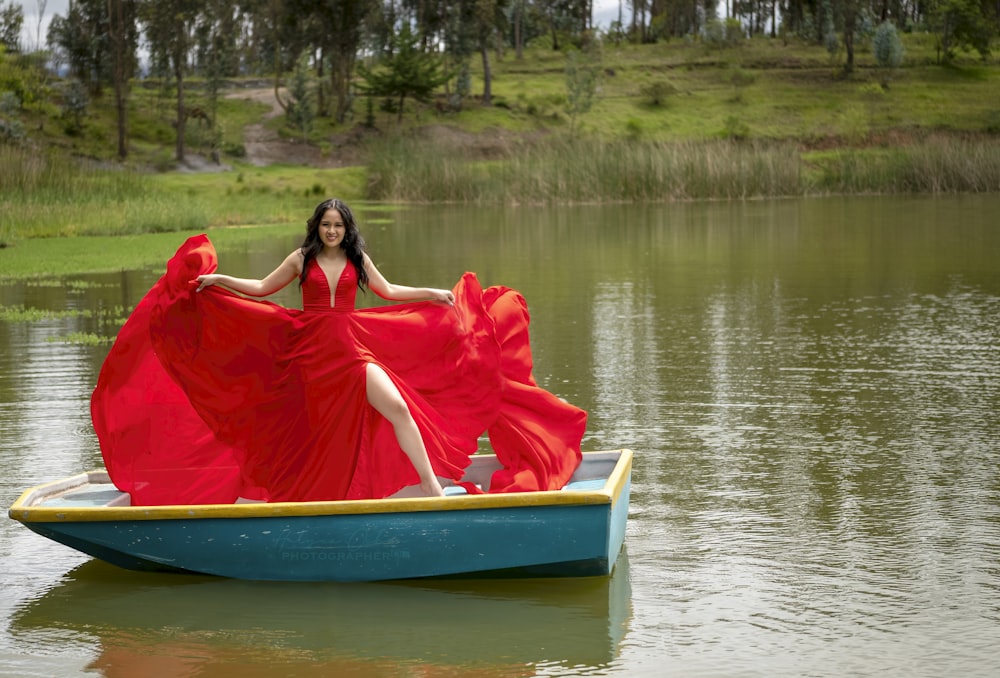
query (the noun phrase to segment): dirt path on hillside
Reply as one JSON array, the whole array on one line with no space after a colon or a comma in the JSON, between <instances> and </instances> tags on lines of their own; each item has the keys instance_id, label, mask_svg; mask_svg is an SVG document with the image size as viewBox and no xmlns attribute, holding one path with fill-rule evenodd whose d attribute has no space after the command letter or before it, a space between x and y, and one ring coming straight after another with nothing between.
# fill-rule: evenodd
<instances>
[{"instance_id":1,"label":"dirt path on hillside","mask_svg":"<svg viewBox=\"0 0 1000 678\"><path fill-rule=\"evenodd\" d=\"M284 111L275 98L273 88L255 88L229 92L227 98L259 103L270 107L260 122L247 125L242 132L247 161L256 166L279 164L325 168L335 168L364 164L364 141L370 136L379 134L378 130L366 130L359 124L325 138L328 149L325 153L318 147L282 137L268 122L284 115ZM514 145L535 140L543 136L544 132L515 133L498 129L493 129L472 133L461 130L437 118L418 128L417 134L430 142L442 152L450 152L461 157L491 159L507 156Z\"/></svg>"},{"instance_id":2,"label":"dirt path on hillside","mask_svg":"<svg viewBox=\"0 0 1000 678\"><path fill-rule=\"evenodd\" d=\"M323 168L343 167L356 164L360 161L357 150L345 139L332 138L331 152L325 154L317 147L290 139L283 138L275 131L267 126L267 122L285 114L284 110L275 98L273 87L229 92L226 98L250 101L270 106L261 122L248 125L243 130L244 145L247 161L256 166L268 166L274 164L302 165Z\"/></svg>"}]
</instances>

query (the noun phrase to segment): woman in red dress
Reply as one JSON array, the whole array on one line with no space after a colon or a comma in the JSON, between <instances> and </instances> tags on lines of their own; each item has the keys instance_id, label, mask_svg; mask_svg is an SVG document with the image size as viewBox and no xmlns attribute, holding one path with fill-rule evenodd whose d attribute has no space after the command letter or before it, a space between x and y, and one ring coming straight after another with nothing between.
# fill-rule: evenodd
<instances>
[{"instance_id":1,"label":"woman in red dress","mask_svg":"<svg viewBox=\"0 0 1000 678\"><path fill-rule=\"evenodd\" d=\"M93 420L108 471L118 488L130 493L133 504L229 503L237 500L296 501L386 497L411 487L428 496L442 496L442 484L459 482L482 433L487 431L501 467L485 489L466 485L467 491L516 491L560 488L577 467L587 414L537 386L532 377L527 308L520 294L504 287L481 288L473 274L466 273L453 290L392 285L371 262L350 208L338 199L321 202L307 223L306 240L271 273L259 281L217 274L215 251L205 235L189 239L167 265L167 272L139 304L120 333L102 369L92 401ZM297 278L303 294L303 310L289 309L259 299L283 288ZM355 310L356 289L366 287L385 299L410 303Z\"/></svg>"}]
</instances>

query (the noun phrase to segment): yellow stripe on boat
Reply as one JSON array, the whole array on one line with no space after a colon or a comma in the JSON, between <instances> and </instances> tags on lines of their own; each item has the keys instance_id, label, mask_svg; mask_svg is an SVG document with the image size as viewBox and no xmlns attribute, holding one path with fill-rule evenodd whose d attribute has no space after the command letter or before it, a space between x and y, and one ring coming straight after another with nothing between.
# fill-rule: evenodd
<instances>
[{"instance_id":1,"label":"yellow stripe on boat","mask_svg":"<svg viewBox=\"0 0 1000 678\"><path fill-rule=\"evenodd\" d=\"M455 495L442 498L429 497L364 500L151 506L95 506L91 507L35 506L38 501L89 483L111 483L106 472L98 470L36 486L25 491L8 511L10 517L23 523L103 521L313 516L330 515L392 513L557 506L615 504L628 481L631 467L632 454L631 450L619 450L620 458L603 488L594 490L561 490L472 495Z\"/></svg>"}]
</instances>

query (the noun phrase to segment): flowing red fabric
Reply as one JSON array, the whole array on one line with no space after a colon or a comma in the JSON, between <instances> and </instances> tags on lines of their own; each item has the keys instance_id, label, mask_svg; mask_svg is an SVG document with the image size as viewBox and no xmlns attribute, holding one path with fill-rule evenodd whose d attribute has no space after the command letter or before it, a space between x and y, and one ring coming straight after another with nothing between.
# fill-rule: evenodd
<instances>
[{"instance_id":1,"label":"flowing red fabric","mask_svg":"<svg viewBox=\"0 0 1000 678\"><path fill-rule=\"evenodd\" d=\"M417 474L396 441L392 426L366 402L366 364L379 364L397 386L415 419L436 474L459 482L485 431L503 468L493 474L488 492L560 489L579 465L587 414L537 386L533 378L526 302L517 291L501 287L481 288L474 274L466 273L454 288L454 307L429 301L355 310L357 273L350 264L333 288L318 265L310 265L303 289L303 310L289 309L263 300L247 299L215 285L196 293L196 276L216 270L218 256L206 235L189 238L168 263L166 273L142 299L121 330L101 370L91 403L92 416L107 470L116 486L131 495L133 505L231 503L239 497L271 501L296 501L381 498L418 482Z\"/></svg>"}]
</instances>

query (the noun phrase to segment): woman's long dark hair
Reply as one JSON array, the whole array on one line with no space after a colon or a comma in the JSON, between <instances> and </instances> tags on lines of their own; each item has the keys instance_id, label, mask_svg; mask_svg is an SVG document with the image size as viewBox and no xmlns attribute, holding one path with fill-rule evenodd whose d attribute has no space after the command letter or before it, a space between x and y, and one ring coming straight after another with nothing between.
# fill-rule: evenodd
<instances>
[{"instance_id":1,"label":"woman's long dark hair","mask_svg":"<svg viewBox=\"0 0 1000 678\"><path fill-rule=\"evenodd\" d=\"M331 209L336 209L340 214L345 224L345 234L340 247L344 250L349 261L357 271L357 281L358 287L364 290L368 282L368 276L364 266L364 255L366 244L358 229L352 210L343 201L334 198L323 201L316 207L313 215L307 222L307 232L301 247L303 254L303 265L300 277L300 287L305 283L308 265L323 250L323 244L319 235L318 228L326 212Z\"/></svg>"}]
</instances>

